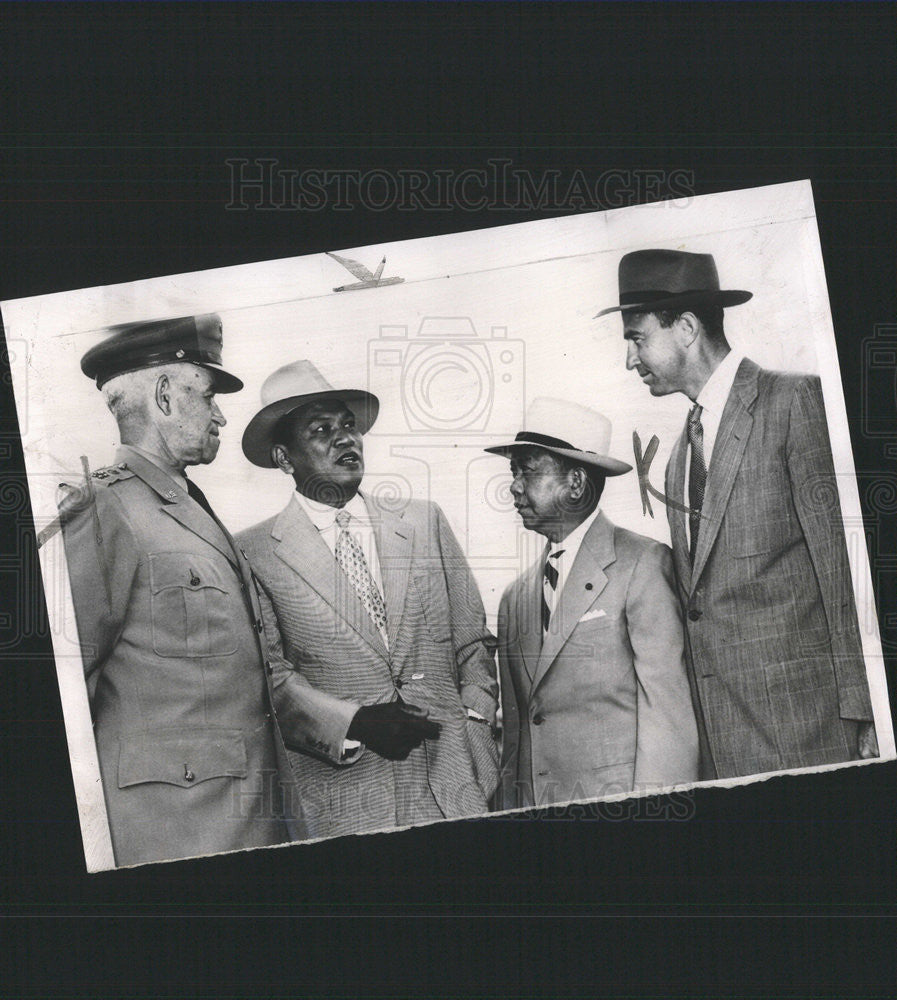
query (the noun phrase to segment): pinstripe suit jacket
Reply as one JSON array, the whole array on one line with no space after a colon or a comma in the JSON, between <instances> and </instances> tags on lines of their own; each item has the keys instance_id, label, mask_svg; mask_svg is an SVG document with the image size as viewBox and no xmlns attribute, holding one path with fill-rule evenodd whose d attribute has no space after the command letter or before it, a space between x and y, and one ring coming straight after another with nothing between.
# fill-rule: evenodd
<instances>
[{"instance_id":1,"label":"pinstripe suit jacket","mask_svg":"<svg viewBox=\"0 0 897 1000\"><path fill-rule=\"evenodd\" d=\"M723 413L709 469L694 565L690 563L684 514L667 506L679 593L685 612L688 657L702 743L702 777L728 777L855 759L856 746L842 720L872 720L872 715L820 383L816 376L765 371L746 358L740 365ZM684 429L667 466L666 494L675 500L683 498L688 443Z\"/></svg>"},{"instance_id":2,"label":"pinstripe suit jacket","mask_svg":"<svg viewBox=\"0 0 897 1000\"><path fill-rule=\"evenodd\" d=\"M396 825L412 762L389 762L367 749L347 762L341 759L342 746L350 721L360 705L390 701L397 697L426 708L441 728L440 735L415 752L425 766L429 788L444 817L455 818L484 812L497 782L497 753L489 726L467 721L468 706L492 724L496 716L497 690L492 637L487 630L481 599L464 557L440 509L433 503L410 500L400 516L378 507L373 497L363 496L374 525L388 620L388 649L325 542L302 510L291 500L280 514L238 535L261 586L261 602L266 625L281 647L273 658L276 708L303 802L303 816L313 838L389 828Z\"/></svg>"},{"instance_id":3,"label":"pinstripe suit jacket","mask_svg":"<svg viewBox=\"0 0 897 1000\"><path fill-rule=\"evenodd\" d=\"M697 734L684 662L681 611L676 597L671 555L668 546L618 527L600 513L583 540L543 643L540 614L544 557L506 589L499 612L499 654L504 735L502 753L502 808L510 808L600 797L618 793L697 780Z\"/></svg>"}]
</instances>

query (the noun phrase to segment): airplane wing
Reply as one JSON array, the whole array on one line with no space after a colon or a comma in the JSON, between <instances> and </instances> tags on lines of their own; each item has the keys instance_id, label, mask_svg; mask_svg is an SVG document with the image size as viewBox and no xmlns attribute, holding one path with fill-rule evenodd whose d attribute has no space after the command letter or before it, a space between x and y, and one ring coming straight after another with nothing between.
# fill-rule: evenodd
<instances>
[{"instance_id":1,"label":"airplane wing","mask_svg":"<svg viewBox=\"0 0 897 1000\"><path fill-rule=\"evenodd\" d=\"M362 264L356 261L342 257L334 253L328 252L324 252L339 263L356 277L362 281L374 281L374 276L370 270Z\"/></svg>"}]
</instances>

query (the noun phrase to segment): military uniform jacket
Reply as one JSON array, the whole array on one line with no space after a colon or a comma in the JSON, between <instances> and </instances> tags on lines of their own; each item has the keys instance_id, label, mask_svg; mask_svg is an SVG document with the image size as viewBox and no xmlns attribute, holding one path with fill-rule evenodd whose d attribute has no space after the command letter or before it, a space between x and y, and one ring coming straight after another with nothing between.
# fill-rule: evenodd
<instances>
[{"instance_id":1,"label":"military uniform jacket","mask_svg":"<svg viewBox=\"0 0 897 1000\"><path fill-rule=\"evenodd\" d=\"M303 803L303 814L312 836L330 836L394 827L402 810L402 797L409 795L408 762L390 762L367 749L346 759L341 752L349 723L360 705L391 701L398 697L426 709L441 728L439 737L423 745L426 781L443 817L455 818L484 812L498 779L498 755L489 726L466 719L468 707L493 724L497 706L497 684L492 637L486 628L482 601L463 554L440 509L430 502L410 501L400 514L379 507L373 497L363 496L374 527L387 613L388 649L344 573L311 521L292 499L280 514L237 535L258 577L265 624L280 635L285 659L275 658L275 701Z\"/></svg>"},{"instance_id":2,"label":"military uniform jacket","mask_svg":"<svg viewBox=\"0 0 897 1000\"><path fill-rule=\"evenodd\" d=\"M117 465L94 473L89 486L69 495L61 509L66 554L115 858L118 866L278 843L302 835L302 827L284 819L280 781L292 779L271 706L260 612L248 564L225 530L156 466L131 449L121 448Z\"/></svg>"},{"instance_id":3,"label":"military uniform jacket","mask_svg":"<svg viewBox=\"0 0 897 1000\"><path fill-rule=\"evenodd\" d=\"M667 507L680 598L685 612L688 658L702 735L702 778L727 777L844 761L857 757L856 721L873 719L819 377L766 371L747 359L741 362L723 412L708 473L694 566L690 560L684 513ZM667 467L666 494L679 501L684 495L688 440L683 430Z\"/></svg>"}]
</instances>

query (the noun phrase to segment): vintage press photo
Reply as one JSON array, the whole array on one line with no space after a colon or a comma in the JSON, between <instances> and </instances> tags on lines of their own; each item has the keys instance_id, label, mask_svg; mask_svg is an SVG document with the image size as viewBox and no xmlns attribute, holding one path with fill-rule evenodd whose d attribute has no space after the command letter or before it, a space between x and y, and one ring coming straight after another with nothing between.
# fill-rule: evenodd
<instances>
[{"instance_id":1,"label":"vintage press photo","mask_svg":"<svg viewBox=\"0 0 897 1000\"><path fill-rule=\"evenodd\" d=\"M895 759L873 592L811 188L799 182L656 204L59 293L2 304L87 866L92 870L411 826L492 812L645 795L704 782L729 786L789 772Z\"/></svg>"}]
</instances>

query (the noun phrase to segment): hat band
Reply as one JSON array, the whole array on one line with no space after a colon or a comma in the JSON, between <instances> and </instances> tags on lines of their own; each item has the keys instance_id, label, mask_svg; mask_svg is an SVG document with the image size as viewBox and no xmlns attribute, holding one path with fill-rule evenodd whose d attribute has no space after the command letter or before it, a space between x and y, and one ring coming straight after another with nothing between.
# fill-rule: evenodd
<instances>
[{"instance_id":1,"label":"hat band","mask_svg":"<svg viewBox=\"0 0 897 1000\"><path fill-rule=\"evenodd\" d=\"M565 440L550 436L534 432L521 431L516 435L515 442L528 443L550 447L556 447L574 451L580 450Z\"/></svg>"},{"instance_id":2,"label":"hat band","mask_svg":"<svg viewBox=\"0 0 897 1000\"><path fill-rule=\"evenodd\" d=\"M619 298L621 305L690 296L694 296L719 293L719 288L705 288L701 289L690 289L675 291L655 289L649 289L621 292Z\"/></svg>"},{"instance_id":3,"label":"hat band","mask_svg":"<svg viewBox=\"0 0 897 1000\"><path fill-rule=\"evenodd\" d=\"M133 367L126 367L129 361L125 358L120 359L115 367L97 371L96 378L97 387L101 388L109 380L121 374L166 364L186 362L201 365L213 365L220 366L220 362L208 356L208 352L195 349L180 349L176 351L168 351L150 355L141 354L133 358Z\"/></svg>"}]
</instances>

